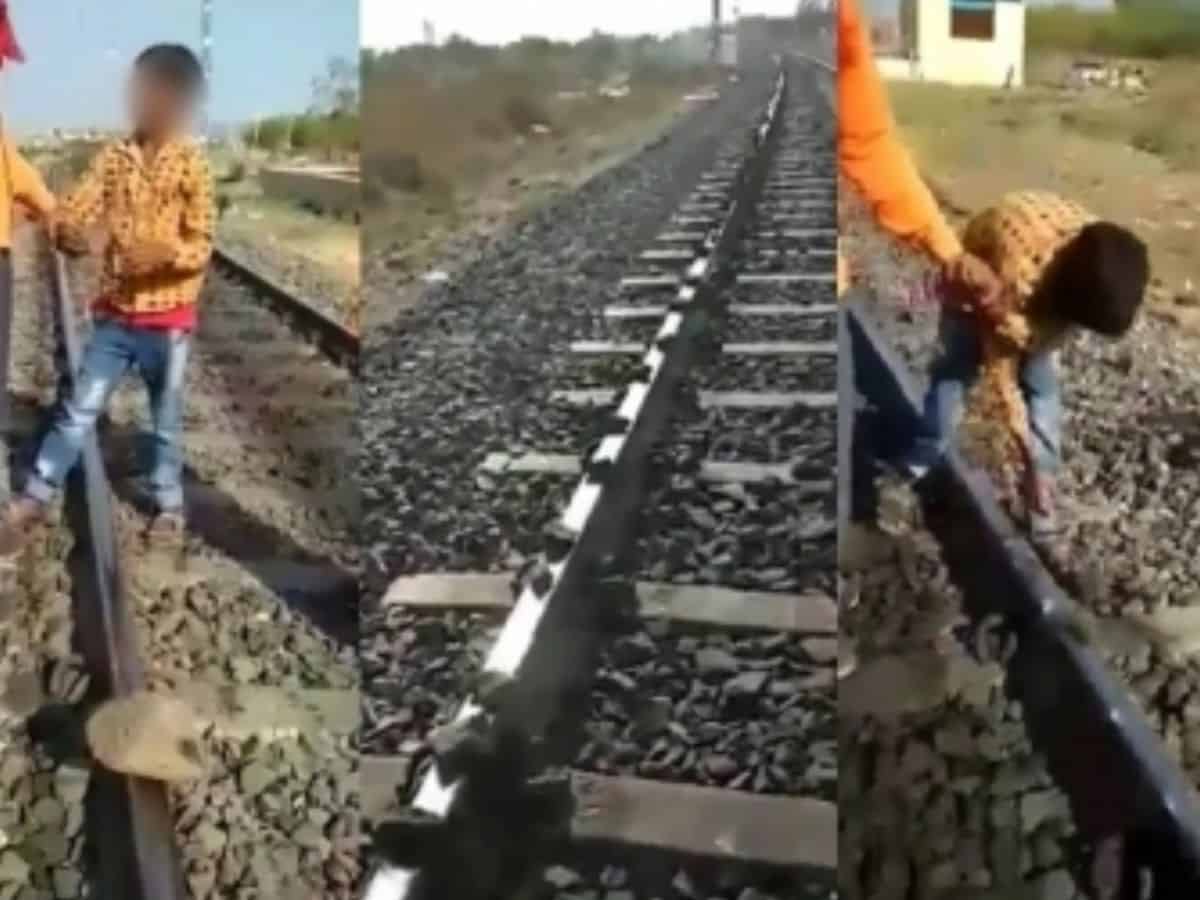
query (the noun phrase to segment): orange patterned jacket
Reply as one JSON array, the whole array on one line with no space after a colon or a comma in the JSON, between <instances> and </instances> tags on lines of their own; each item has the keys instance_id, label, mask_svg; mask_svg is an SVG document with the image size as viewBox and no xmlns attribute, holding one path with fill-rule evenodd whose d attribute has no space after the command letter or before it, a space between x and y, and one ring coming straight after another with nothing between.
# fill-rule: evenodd
<instances>
[{"instance_id":1,"label":"orange patterned jacket","mask_svg":"<svg viewBox=\"0 0 1200 900\"><path fill-rule=\"evenodd\" d=\"M61 220L82 229L103 222L108 236L104 251L99 300L108 308L127 315L157 314L196 305L212 251L215 219L212 178L202 147L182 137L165 144L148 163L137 143L131 138L110 143L98 153L82 180L62 203ZM174 263L168 270L150 275L134 274L126 263L128 251L139 241L164 241L176 248Z\"/></svg>"},{"instance_id":2,"label":"orange patterned jacket","mask_svg":"<svg viewBox=\"0 0 1200 900\"><path fill-rule=\"evenodd\" d=\"M1010 446L1003 448L1004 460L1012 464L1022 463L1029 430L1027 410L1019 385L1019 365L1024 354L1051 346L1063 339L1069 330L1065 324L1044 316L1029 315L1028 304L1053 256L1096 217L1081 206L1050 193L1029 191L1006 194L999 202L975 215L963 230L963 248L988 263L1003 281L1006 307L998 325L982 333L982 382L984 402L999 405L988 414L1004 424Z\"/></svg>"}]
</instances>

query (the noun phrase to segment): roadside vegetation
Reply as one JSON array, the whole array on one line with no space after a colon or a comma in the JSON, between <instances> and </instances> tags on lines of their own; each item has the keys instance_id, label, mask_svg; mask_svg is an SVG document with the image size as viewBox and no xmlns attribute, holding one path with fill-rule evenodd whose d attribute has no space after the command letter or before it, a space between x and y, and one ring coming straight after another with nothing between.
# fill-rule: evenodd
<instances>
[{"instance_id":1,"label":"roadside vegetation","mask_svg":"<svg viewBox=\"0 0 1200 900\"><path fill-rule=\"evenodd\" d=\"M240 138L245 147L272 155L282 154L312 156L328 161L344 161L356 157L360 150L361 124L359 110L359 68L354 62L340 57L330 61L325 73L314 80L312 105L302 114L272 116L246 125L241 129Z\"/></svg>"},{"instance_id":2,"label":"roadside vegetation","mask_svg":"<svg viewBox=\"0 0 1200 900\"><path fill-rule=\"evenodd\" d=\"M566 154L566 146L590 135L602 135L623 123L653 117L704 77L705 44L698 34L664 41L649 37L626 40L598 33L576 44L531 37L504 47L480 45L456 36L439 46L415 46L363 57L368 189L378 203L390 192L403 192L440 207L452 203L456 190L469 192L499 171L509 168L528 146L552 146Z\"/></svg>"},{"instance_id":3,"label":"roadside vegetation","mask_svg":"<svg viewBox=\"0 0 1200 900\"><path fill-rule=\"evenodd\" d=\"M1174 2L1129 0L1107 10L1091 10L1069 5L1029 8L1027 12L1027 45L1033 51L1054 51L1147 59L1200 58L1200 8L1183 2Z\"/></svg>"}]
</instances>

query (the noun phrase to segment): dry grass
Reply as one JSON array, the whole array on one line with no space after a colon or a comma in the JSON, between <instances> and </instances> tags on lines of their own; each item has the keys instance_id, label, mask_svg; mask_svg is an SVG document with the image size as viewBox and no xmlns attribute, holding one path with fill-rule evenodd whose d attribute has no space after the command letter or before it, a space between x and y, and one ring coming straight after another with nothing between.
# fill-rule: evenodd
<instances>
[{"instance_id":1,"label":"dry grass","mask_svg":"<svg viewBox=\"0 0 1200 900\"><path fill-rule=\"evenodd\" d=\"M418 191L434 188L466 190L487 177L488 170L501 167L539 145L557 145L652 115L680 95L678 87L642 86L623 99L607 99L593 95L575 99L560 99L551 86L541 85L534 76L489 73L463 81L435 84L416 77L397 79L375 91L367 85L367 169L390 188ZM549 127L549 135L532 134L536 125Z\"/></svg>"},{"instance_id":2,"label":"dry grass","mask_svg":"<svg viewBox=\"0 0 1200 900\"><path fill-rule=\"evenodd\" d=\"M1060 51L1158 59L1200 57L1200 14L1186 4L1170 0L1141 0L1109 9L1087 9L1065 4L1030 8L1027 15L1027 41L1030 48L1040 52Z\"/></svg>"},{"instance_id":3,"label":"dry grass","mask_svg":"<svg viewBox=\"0 0 1200 900\"><path fill-rule=\"evenodd\" d=\"M1131 227L1148 242L1153 256L1157 299L1186 298L1200 279L1195 253L1200 216L1200 94L1194 87L1200 75L1200 63L1170 62L1152 69L1151 93L1143 99L1107 91L1069 92L1050 85L1062 61L1044 57L1031 66L1031 87L1021 91L957 88L932 84L894 83L889 86L896 116L923 171L959 208L978 209L1010 190L1049 189L1082 202L1098 214Z\"/></svg>"},{"instance_id":4,"label":"dry grass","mask_svg":"<svg viewBox=\"0 0 1200 900\"><path fill-rule=\"evenodd\" d=\"M381 239L404 270L415 273L438 255L448 238L458 233L493 230L510 218L579 183L667 126L682 108L681 100L695 82L636 83L627 97L609 100L594 94L568 99L557 96L560 84L543 73L485 70L469 78L433 80L408 72L365 82L367 240Z\"/></svg>"},{"instance_id":5,"label":"dry grass","mask_svg":"<svg viewBox=\"0 0 1200 900\"><path fill-rule=\"evenodd\" d=\"M253 196L240 198L221 220L221 233L249 243L259 243L286 250L290 255L304 258L320 267L345 284L358 286L360 279L360 230L355 224L312 214L301 209Z\"/></svg>"}]
</instances>

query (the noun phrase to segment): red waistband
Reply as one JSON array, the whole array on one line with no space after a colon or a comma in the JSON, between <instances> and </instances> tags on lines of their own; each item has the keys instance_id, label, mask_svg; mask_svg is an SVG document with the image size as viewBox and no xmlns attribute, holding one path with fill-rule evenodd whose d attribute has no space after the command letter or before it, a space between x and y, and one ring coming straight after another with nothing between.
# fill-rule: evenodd
<instances>
[{"instance_id":1,"label":"red waistband","mask_svg":"<svg viewBox=\"0 0 1200 900\"><path fill-rule=\"evenodd\" d=\"M118 309L102 298L93 305L94 313L132 328L159 330L194 330L197 323L197 305L190 304L169 310L156 312L129 312Z\"/></svg>"}]
</instances>

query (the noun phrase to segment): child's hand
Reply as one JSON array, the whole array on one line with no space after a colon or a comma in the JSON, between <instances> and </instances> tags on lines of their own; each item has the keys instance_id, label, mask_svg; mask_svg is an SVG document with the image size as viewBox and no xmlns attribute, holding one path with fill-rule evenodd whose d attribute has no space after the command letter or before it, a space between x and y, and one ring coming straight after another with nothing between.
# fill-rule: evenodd
<instances>
[{"instance_id":1,"label":"child's hand","mask_svg":"<svg viewBox=\"0 0 1200 900\"><path fill-rule=\"evenodd\" d=\"M991 293L999 288L1000 279L991 267L981 258L971 252L964 252L945 264L943 268L943 275L948 282L971 292L982 295Z\"/></svg>"},{"instance_id":2,"label":"child's hand","mask_svg":"<svg viewBox=\"0 0 1200 900\"><path fill-rule=\"evenodd\" d=\"M175 249L170 243L159 240L149 240L136 244L129 249L126 259L128 266L137 274L153 274L171 265L175 258Z\"/></svg>"},{"instance_id":3,"label":"child's hand","mask_svg":"<svg viewBox=\"0 0 1200 900\"><path fill-rule=\"evenodd\" d=\"M1003 313L1002 304L1003 285L999 277L987 263L974 254L965 252L944 265L940 273L942 292L950 306L964 312L972 312L991 318Z\"/></svg>"},{"instance_id":4,"label":"child's hand","mask_svg":"<svg viewBox=\"0 0 1200 900\"><path fill-rule=\"evenodd\" d=\"M71 256L80 256L85 255L91 250L91 244L85 232L67 222L60 220L51 220L50 229L55 244L59 250Z\"/></svg>"},{"instance_id":5,"label":"child's hand","mask_svg":"<svg viewBox=\"0 0 1200 900\"><path fill-rule=\"evenodd\" d=\"M978 295L974 300L972 306L976 316L996 327L1003 322L1010 305L1008 296L1002 287L997 286L992 292Z\"/></svg>"}]
</instances>

